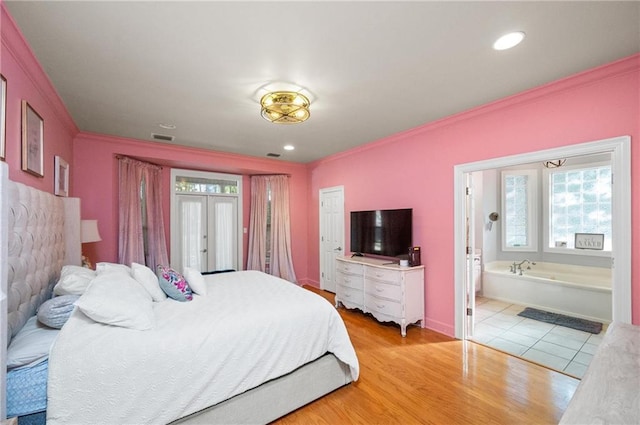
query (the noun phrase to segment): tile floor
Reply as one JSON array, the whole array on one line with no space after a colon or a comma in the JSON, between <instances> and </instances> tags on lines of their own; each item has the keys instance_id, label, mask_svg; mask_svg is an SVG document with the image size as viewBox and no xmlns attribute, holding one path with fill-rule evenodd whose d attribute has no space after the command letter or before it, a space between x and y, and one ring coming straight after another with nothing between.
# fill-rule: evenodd
<instances>
[{"instance_id":1,"label":"tile floor","mask_svg":"<svg viewBox=\"0 0 640 425\"><path fill-rule=\"evenodd\" d=\"M472 340L529 360L578 378L582 378L608 325L604 324L602 332L597 335L569 328L554 325L518 316L525 306L507 303L500 301L482 297L477 297L474 333Z\"/></svg>"}]
</instances>

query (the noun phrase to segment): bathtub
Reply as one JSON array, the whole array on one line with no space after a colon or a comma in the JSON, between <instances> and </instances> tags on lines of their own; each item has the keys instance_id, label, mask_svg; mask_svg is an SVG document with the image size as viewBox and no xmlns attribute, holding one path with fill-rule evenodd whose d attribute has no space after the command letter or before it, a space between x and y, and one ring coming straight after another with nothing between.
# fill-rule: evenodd
<instances>
[{"instance_id":1,"label":"bathtub","mask_svg":"<svg viewBox=\"0 0 640 425\"><path fill-rule=\"evenodd\" d=\"M567 265L552 263L538 263L527 270L525 265L522 275L510 273L510 267L513 262L505 261L496 261L484 265L482 276L482 295L485 297L553 312L596 321L610 323L612 319L612 304L611 269L605 268Z\"/></svg>"}]
</instances>

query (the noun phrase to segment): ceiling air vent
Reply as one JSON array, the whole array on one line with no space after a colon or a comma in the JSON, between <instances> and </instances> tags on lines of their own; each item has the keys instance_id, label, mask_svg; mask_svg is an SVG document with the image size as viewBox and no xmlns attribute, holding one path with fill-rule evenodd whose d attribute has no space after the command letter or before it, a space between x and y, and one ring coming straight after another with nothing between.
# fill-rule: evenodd
<instances>
[{"instance_id":1,"label":"ceiling air vent","mask_svg":"<svg viewBox=\"0 0 640 425\"><path fill-rule=\"evenodd\" d=\"M158 140L166 141L170 141L170 142L174 141L175 137L170 135L165 135L161 134L151 133L152 138Z\"/></svg>"},{"instance_id":2,"label":"ceiling air vent","mask_svg":"<svg viewBox=\"0 0 640 425\"><path fill-rule=\"evenodd\" d=\"M281 156L280 154L276 153L269 153L265 156L272 157L276 158Z\"/></svg>"}]
</instances>

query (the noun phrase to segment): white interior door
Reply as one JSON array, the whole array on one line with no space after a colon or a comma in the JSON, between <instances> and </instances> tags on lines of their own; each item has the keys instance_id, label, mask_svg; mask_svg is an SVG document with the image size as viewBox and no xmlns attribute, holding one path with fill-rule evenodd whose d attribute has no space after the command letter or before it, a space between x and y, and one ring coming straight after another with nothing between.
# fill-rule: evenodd
<instances>
[{"instance_id":1,"label":"white interior door","mask_svg":"<svg viewBox=\"0 0 640 425\"><path fill-rule=\"evenodd\" d=\"M336 269L335 260L336 256L345 254L344 242L345 238L344 207L344 186L340 186L331 188L321 189L319 198L320 202L320 283L321 289L335 293L336 287L335 278L336 274L335 267Z\"/></svg>"}]
</instances>

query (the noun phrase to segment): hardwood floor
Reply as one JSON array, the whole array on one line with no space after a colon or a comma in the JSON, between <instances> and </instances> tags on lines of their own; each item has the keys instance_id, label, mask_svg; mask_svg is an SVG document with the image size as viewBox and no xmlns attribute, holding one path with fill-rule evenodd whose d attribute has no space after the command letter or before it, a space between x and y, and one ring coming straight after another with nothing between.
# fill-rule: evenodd
<instances>
[{"instance_id":1,"label":"hardwood floor","mask_svg":"<svg viewBox=\"0 0 640 425\"><path fill-rule=\"evenodd\" d=\"M295 424L507 424L557 424L576 389L579 380L478 344L456 340L435 332L413 326L408 328L406 338L401 338L398 325L378 323L374 318L360 312L340 308L340 313L344 320L360 362L360 377L358 381L340 389L276 421L278 425ZM333 302L333 294L308 287L323 296Z\"/></svg>"}]
</instances>

